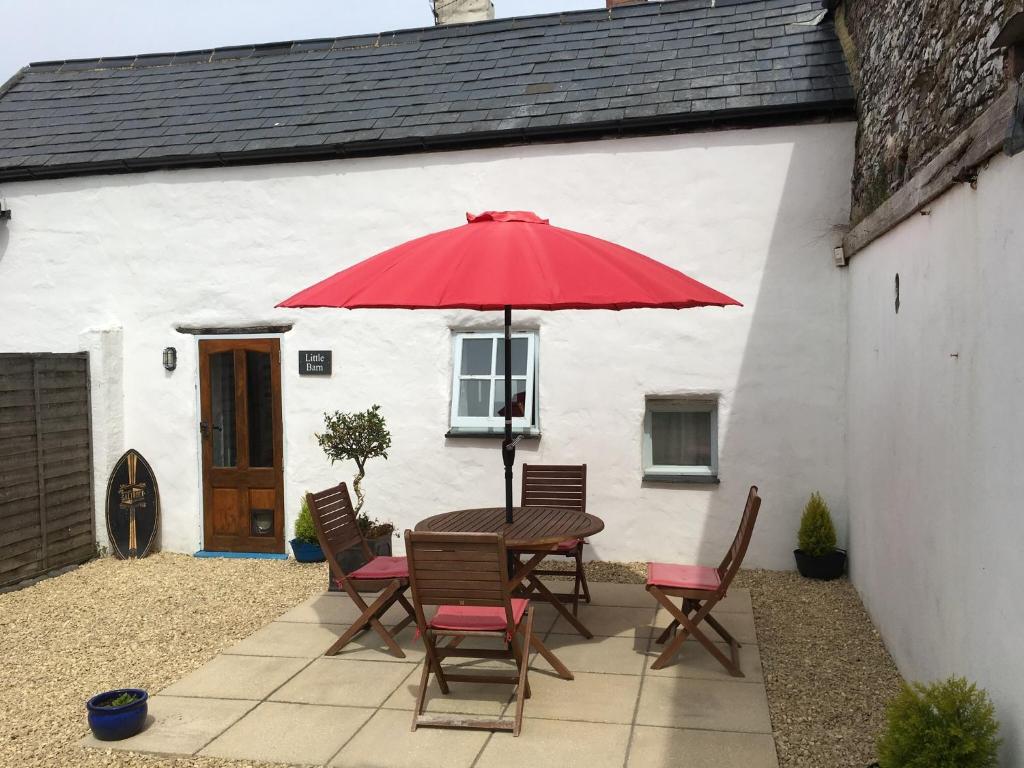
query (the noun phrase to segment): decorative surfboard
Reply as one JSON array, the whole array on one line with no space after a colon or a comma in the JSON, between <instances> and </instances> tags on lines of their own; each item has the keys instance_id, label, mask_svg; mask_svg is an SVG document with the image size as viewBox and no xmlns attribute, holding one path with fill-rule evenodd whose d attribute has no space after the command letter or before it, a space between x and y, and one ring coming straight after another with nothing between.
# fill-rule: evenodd
<instances>
[{"instance_id":1,"label":"decorative surfboard","mask_svg":"<svg viewBox=\"0 0 1024 768\"><path fill-rule=\"evenodd\" d=\"M129 449L116 463L108 481L106 500L106 515L108 532L112 550L119 559L132 559L145 557L150 551L154 543L159 523L159 495L155 476L148 462L135 449Z\"/></svg>"}]
</instances>

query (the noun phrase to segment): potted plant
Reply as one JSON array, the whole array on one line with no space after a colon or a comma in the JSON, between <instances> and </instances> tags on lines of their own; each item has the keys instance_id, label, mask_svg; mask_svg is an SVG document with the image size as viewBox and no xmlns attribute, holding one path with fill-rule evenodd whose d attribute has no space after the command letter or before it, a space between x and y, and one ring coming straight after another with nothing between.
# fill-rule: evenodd
<instances>
[{"instance_id":1,"label":"potted plant","mask_svg":"<svg viewBox=\"0 0 1024 768\"><path fill-rule=\"evenodd\" d=\"M883 768L902 768L912 766L927 766L931 768L995 768L998 764L999 737L994 707L986 692L963 678L954 677L929 685L904 683L901 691L887 707L887 727L878 740L878 767Z\"/></svg>"},{"instance_id":2,"label":"potted plant","mask_svg":"<svg viewBox=\"0 0 1024 768\"><path fill-rule=\"evenodd\" d=\"M140 732L145 724L148 711L148 694L145 690L128 688L108 691L95 695L87 701L88 723L95 737L100 740L109 741L125 739Z\"/></svg>"},{"instance_id":3,"label":"potted plant","mask_svg":"<svg viewBox=\"0 0 1024 768\"><path fill-rule=\"evenodd\" d=\"M836 534L828 506L818 492L813 492L802 515L798 536L798 549L794 550L798 571L805 577L824 580L831 580L839 577L844 573L846 562L846 552L836 547Z\"/></svg>"},{"instance_id":4,"label":"potted plant","mask_svg":"<svg viewBox=\"0 0 1024 768\"><path fill-rule=\"evenodd\" d=\"M324 414L325 432L315 435L319 444L332 463L340 461L353 461L358 469L351 484L357 498L354 508L359 526L372 552L376 555L390 556L392 552L392 537L396 535L394 524L372 518L362 511L366 499L362 484L365 474L366 463L373 458L387 459L387 452L391 445L391 437L378 405L373 405L370 409L361 412ZM340 564L345 572L357 569L366 562L362 549L357 547L340 554ZM332 579L331 590L337 590Z\"/></svg>"},{"instance_id":5,"label":"potted plant","mask_svg":"<svg viewBox=\"0 0 1024 768\"><path fill-rule=\"evenodd\" d=\"M324 562L326 558L319 543L310 511L305 496L303 496L300 511L294 526L294 537L290 542L294 557L298 562L309 563L315 563Z\"/></svg>"}]
</instances>

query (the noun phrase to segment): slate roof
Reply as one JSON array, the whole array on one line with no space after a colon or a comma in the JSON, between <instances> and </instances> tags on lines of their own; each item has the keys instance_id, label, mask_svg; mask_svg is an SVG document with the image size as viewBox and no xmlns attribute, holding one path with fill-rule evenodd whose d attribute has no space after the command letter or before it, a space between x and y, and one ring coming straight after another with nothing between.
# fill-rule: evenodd
<instances>
[{"instance_id":1,"label":"slate roof","mask_svg":"<svg viewBox=\"0 0 1024 768\"><path fill-rule=\"evenodd\" d=\"M811 23L821 12L820 0L716 0L667 0L630 6L345 37L174 53L36 63L24 68L0 90L0 180L240 162L262 162L464 146L649 130L674 130L715 121L768 116L849 113L854 103L850 80L831 21Z\"/></svg>"}]
</instances>

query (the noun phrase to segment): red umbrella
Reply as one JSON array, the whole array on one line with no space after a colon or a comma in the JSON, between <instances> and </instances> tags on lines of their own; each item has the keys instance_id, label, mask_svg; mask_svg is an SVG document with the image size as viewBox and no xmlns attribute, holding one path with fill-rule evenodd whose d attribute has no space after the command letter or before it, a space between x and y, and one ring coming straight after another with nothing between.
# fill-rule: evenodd
<instances>
[{"instance_id":1,"label":"red umbrella","mask_svg":"<svg viewBox=\"0 0 1024 768\"><path fill-rule=\"evenodd\" d=\"M737 301L649 257L601 239L553 226L533 213L517 211L467 214L467 224L411 240L352 266L284 300L278 307L407 308L462 308L480 310L504 310L505 436L502 447L505 470L507 519L511 522L512 480L515 446L512 436L511 315L512 308L549 310L578 309L681 308L738 305Z\"/></svg>"}]
</instances>

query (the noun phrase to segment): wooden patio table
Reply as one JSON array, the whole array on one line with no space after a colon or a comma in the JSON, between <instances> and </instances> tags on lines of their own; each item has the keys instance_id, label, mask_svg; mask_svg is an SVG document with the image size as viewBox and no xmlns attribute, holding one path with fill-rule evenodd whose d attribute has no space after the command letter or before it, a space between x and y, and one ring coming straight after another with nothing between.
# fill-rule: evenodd
<instances>
[{"instance_id":1,"label":"wooden patio table","mask_svg":"<svg viewBox=\"0 0 1024 768\"><path fill-rule=\"evenodd\" d=\"M481 532L502 534L507 550L553 548L562 541L589 537L603 530L604 524L600 518L574 509L539 507L513 507L513 524L506 524L504 507L459 510L435 515L419 522L416 531L449 532ZM528 560L514 563L515 570L510 576L510 587L518 597L535 597L534 590L583 636L589 639L594 634L532 573L547 555L542 552L531 556ZM524 587L524 582L529 585L529 589Z\"/></svg>"}]
</instances>

